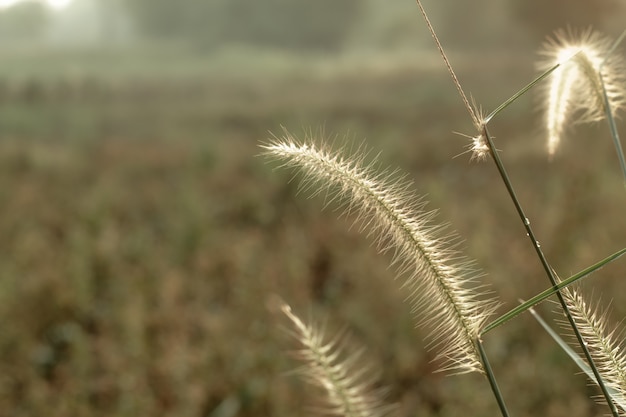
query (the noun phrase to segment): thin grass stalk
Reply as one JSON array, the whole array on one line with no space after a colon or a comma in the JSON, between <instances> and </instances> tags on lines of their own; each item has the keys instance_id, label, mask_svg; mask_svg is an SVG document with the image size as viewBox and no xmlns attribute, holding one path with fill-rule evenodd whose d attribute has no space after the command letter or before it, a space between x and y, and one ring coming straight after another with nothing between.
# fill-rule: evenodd
<instances>
[{"instance_id":1,"label":"thin grass stalk","mask_svg":"<svg viewBox=\"0 0 626 417\"><path fill-rule=\"evenodd\" d=\"M479 115L469 101L448 59L436 33L420 0L415 0L424 19L428 29L432 37L445 64L448 71L459 94L460 95L464 105L469 113L475 126L478 128L481 122Z\"/></svg>"},{"instance_id":2,"label":"thin grass stalk","mask_svg":"<svg viewBox=\"0 0 626 417\"><path fill-rule=\"evenodd\" d=\"M445 53L436 33L420 0L416 0L419 9L434 40L457 90L460 95L463 102L472 119L474 126L478 129L484 124L478 111L470 103ZM479 353L484 372L488 379L493 394L497 402L503 417L508 417L509 414L498 386L493 372L484 349L479 335L475 340L476 347ZM479 136L473 139L474 145L474 156L480 159L481 150L484 146L483 139Z\"/></svg>"},{"instance_id":3,"label":"thin grass stalk","mask_svg":"<svg viewBox=\"0 0 626 417\"><path fill-rule=\"evenodd\" d=\"M617 328L612 331L607 331L607 321L608 309L593 307L585 300L579 292L572 287L568 287L563 293L574 318L587 342L588 347L598 366L599 371L603 378L608 391L612 396L614 406L620 405L626 411L624 407L626 390L626 357L624 352L620 352L620 347L618 341L620 334Z\"/></svg>"},{"instance_id":4,"label":"thin grass stalk","mask_svg":"<svg viewBox=\"0 0 626 417\"><path fill-rule=\"evenodd\" d=\"M494 374L487 356L481 339L479 337L476 341L477 348L479 352L490 386L498 404L498 406L503 417L509 417L509 413L498 385Z\"/></svg>"},{"instance_id":5,"label":"thin grass stalk","mask_svg":"<svg viewBox=\"0 0 626 417\"><path fill-rule=\"evenodd\" d=\"M549 288L545 290L511 310L486 326L480 334L483 335L528 310L555 294L557 291L567 287L580 280L587 277L603 267L607 264L618 259L626 253L626 247L617 252L589 267L570 277L559 282L556 287Z\"/></svg>"},{"instance_id":6,"label":"thin grass stalk","mask_svg":"<svg viewBox=\"0 0 626 417\"><path fill-rule=\"evenodd\" d=\"M528 84L504 102L488 115L483 119L483 123L487 124L490 120L524 94L537 84L548 76L562 64L558 63L552 67L548 69L541 74Z\"/></svg>"},{"instance_id":7,"label":"thin grass stalk","mask_svg":"<svg viewBox=\"0 0 626 417\"><path fill-rule=\"evenodd\" d=\"M620 140L619 135L613 114L613 112L607 92L605 86L604 80L601 71L598 74L602 91L605 112L606 114L607 120L618 158L624 179L624 185L626 188L626 163Z\"/></svg>"},{"instance_id":8,"label":"thin grass stalk","mask_svg":"<svg viewBox=\"0 0 626 417\"><path fill-rule=\"evenodd\" d=\"M557 279L554 273L541 249L539 242L536 238L531 226L530 220L526 215L516 194L503 164L501 160L490 135L486 124L483 124L482 133L488 147L489 151L514 205L527 232L527 235L531 241L533 247L556 294L562 309L589 364L601 390L614 417L619 417L619 413L610 395L577 325L561 292L558 287Z\"/></svg>"},{"instance_id":9,"label":"thin grass stalk","mask_svg":"<svg viewBox=\"0 0 626 417\"><path fill-rule=\"evenodd\" d=\"M605 85L604 78L601 70L614 51L626 36L626 30L621 33L621 34L616 40L608 51L604 60L600 66L598 73L602 90L604 106L607 119L616 150L618 158L624 179L624 185L626 188L626 163L613 113L613 111Z\"/></svg>"},{"instance_id":10,"label":"thin grass stalk","mask_svg":"<svg viewBox=\"0 0 626 417\"><path fill-rule=\"evenodd\" d=\"M604 358L607 365L606 359L611 370L618 369L618 381L613 380L613 384L607 384L607 390L617 405L626 413L626 399L623 391L626 389L623 363L624 355L619 358L615 357L621 355L615 344L611 339L611 335L607 338L603 333L599 338L601 344L608 342L608 350L609 356ZM532 307L528 310L544 329L588 377L593 382L597 382L589 366L540 316ZM617 363L614 362L617 358Z\"/></svg>"}]
</instances>

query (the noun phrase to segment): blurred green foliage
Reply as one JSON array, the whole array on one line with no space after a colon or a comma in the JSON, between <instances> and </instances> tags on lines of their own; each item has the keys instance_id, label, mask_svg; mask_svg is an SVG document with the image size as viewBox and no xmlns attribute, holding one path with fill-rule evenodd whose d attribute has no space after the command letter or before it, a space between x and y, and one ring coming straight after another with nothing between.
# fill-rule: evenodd
<instances>
[{"instance_id":1,"label":"blurred green foliage","mask_svg":"<svg viewBox=\"0 0 626 417\"><path fill-rule=\"evenodd\" d=\"M164 0L126 0L122 3L130 12L140 31L146 35L156 37L180 37L193 39L201 45L214 46L221 44L234 42L279 47L296 50L308 49L337 50L350 34L355 24L359 20L362 4L360 0L320 0L312 2L307 0L269 0L261 2L245 0L215 0L207 2L200 2L193 0L183 0L175 2Z\"/></svg>"}]
</instances>

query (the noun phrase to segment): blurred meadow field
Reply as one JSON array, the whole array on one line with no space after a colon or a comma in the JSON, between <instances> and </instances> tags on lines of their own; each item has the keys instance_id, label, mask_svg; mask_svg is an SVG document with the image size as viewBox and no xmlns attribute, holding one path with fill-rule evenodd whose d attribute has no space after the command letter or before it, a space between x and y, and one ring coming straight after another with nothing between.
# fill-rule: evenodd
<instances>
[{"instance_id":1,"label":"blurred meadow field","mask_svg":"<svg viewBox=\"0 0 626 417\"><path fill-rule=\"evenodd\" d=\"M296 346L284 331L285 319L271 309L277 296L289 302L299 313L328 323L329 332L344 327L381 369L381 383L390 387L389 400L400 404L398 416L483 416L498 413L486 383L480 376L442 376L423 342L386 255L380 255L349 217L340 215L321 198L298 192L298 177L260 156L259 145L284 128L299 136L312 135L353 150L364 144L379 157L380 167L401 168L414 182L414 188L463 239L462 248L486 274L484 279L503 302L502 313L549 286L492 163L469 162L468 139L454 132L471 133L473 128L412 2L377 26L387 37L366 34L365 16L346 42L402 43L401 47L298 52L238 43L206 51L188 42L143 40L122 46L55 46L31 41L1 43L0 62L0 416L304 416L313 394L290 373L297 365L287 353ZM493 134L550 263L563 279L626 246L626 195L606 125L581 126L572 131L552 162L547 158L536 97L529 93L494 120ZM598 393L530 316L525 314L488 335L485 342L505 397L517 416L596 416L606 411L587 399ZM449 56L467 90L489 112L534 77L535 49L540 45L544 26L532 31L521 26L509 39L517 49L490 43L505 23L482 26L477 20L471 47L463 35L449 28ZM625 262L621 259L588 278L584 285L612 306L610 321L616 325L626 314ZM598 17L612 36L616 16ZM551 318L553 306L544 302L538 310ZM433 16L453 6L433 6Z\"/></svg>"}]
</instances>

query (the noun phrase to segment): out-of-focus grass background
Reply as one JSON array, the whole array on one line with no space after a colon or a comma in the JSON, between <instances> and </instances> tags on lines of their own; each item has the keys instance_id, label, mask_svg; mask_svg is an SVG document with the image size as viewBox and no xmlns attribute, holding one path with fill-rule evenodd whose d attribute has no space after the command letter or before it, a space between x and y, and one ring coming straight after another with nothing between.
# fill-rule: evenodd
<instances>
[{"instance_id":1,"label":"out-of-focus grass background","mask_svg":"<svg viewBox=\"0 0 626 417\"><path fill-rule=\"evenodd\" d=\"M313 392L287 373L298 365L285 353L295 345L280 329L287 323L268 308L276 295L288 301L298 313L328 321L329 333L344 325L381 371L381 383L390 387L389 401L400 403L399 416L480 416L497 414L487 383L479 376L442 376L422 341L425 331L416 329L386 255L378 255L366 237L319 199L298 195L293 176L260 156L259 144L284 126L299 136L311 131L337 143L347 139L381 152L381 164L400 168L415 180L415 188L465 240L465 250L487 274L485 278L504 304L501 313L548 286L492 164L468 162L467 140L453 131L472 133L471 123L450 83L416 7L410 0L280 0L262 1L76 0L59 12L37 3L22 3L0 11L0 387L0 416L303 416ZM507 110L492 123L496 141L547 257L563 278L623 247L626 241L626 197L606 126L580 127L569 136L551 163L545 154L536 99L528 95ZM510 1L426 2L464 87L489 111L533 78L537 47L555 28L593 26L614 37L622 31L626 10L616 2L515 0ZM488 335L485 342L508 404L517 416L591 416L606 412L587 398L597 393L532 319L525 315ZM614 324L626 316L625 265L621 260L589 278L586 287L614 309L608 317ZM539 309L549 318L553 309L548 303Z\"/></svg>"}]
</instances>

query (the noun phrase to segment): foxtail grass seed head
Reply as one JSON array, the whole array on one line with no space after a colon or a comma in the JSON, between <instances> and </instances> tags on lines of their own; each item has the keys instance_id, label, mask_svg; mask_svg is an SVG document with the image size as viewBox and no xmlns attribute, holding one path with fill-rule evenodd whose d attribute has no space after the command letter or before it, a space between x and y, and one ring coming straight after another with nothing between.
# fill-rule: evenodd
<instances>
[{"instance_id":1,"label":"foxtail grass seed head","mask_svg":"<svg viewBox=\"0 0 626 417\"><path fill-rule=\"evenodd\" d=\"M485 134L485 126L487 122L481 107L477 105L472 97L472 119L477 132L476 136L472 136L461 134L463 136L471 139L471 143L468 146L468 150L471 154L470 161L476 161L481 162L486 160L490 153L490 149Z\"/></svg>"},{"instance_id":2,"label":"foxtail grass seed head","mask_svg":"<svg viewBox=\"0 0 626 417\"><path fill-rule=\"evenodd\" d=\"M327 342L323 330L312 324L307 324L294 314L289 305L283 304L280 309L290 319L292 326L291 333L303 347L294 353L297 358L304 362L304 366L298 369L298 373L309 383L320 388L325 392L319 408L323 414L350 417L376 417L388 415L395 407L384 402L385 389L373 388L376 384L372 368L362 357L363 349L349 354L345 348L346 340L341 334Z\"/></svg>"},{"instance_id":3,"label":"foxtail grass seed head","mask_svg":"<svg viewBox=\"0 0 626 417\"><path fill-rule=\"evenodd\" d=\"M614 403L626 413L626 352L620 349L620 343L624 338L624 333L616 330L607 331L607 311L599 308L590 306L579 292L569 287L564 289L563 294L573 318L577 325L602 378L606 386L611 389ZM569 328L569 323L563 323L563 328Z\"/></svg>"},{"instance_id":4,"label":"foxtail grass seed head","mask_svg":"<svg viewBox=\"0 0 626 417\"><path fill-rule=\"evenodd\" d=\"M314 194L327 190L329 200L342 202L348 210L358 213L360 222L376 240L381 251L394 250L393 262L406 279L403 288L415 314L420 316L420 324L426 324L430 328L429 345L438 350L438 359L442 361L442 369L457 373L484 371L475 343L486 321L498 306L487 290L476 282L479 276L472 263L466 260L454 249L455 235L444 236L442 226L431 222L435 213L425 211L423 202L415 198L407 181L392 179L392 175L384 173L376 174L372 165L366 165L363 157L349 159L314 144L310 138L298 142L289 132L285 131L283 137L273 139L263 147L268 154L285 162L286 166L298 168L304 173L303 186L314 190Z\"/></svg>"},{"instance_id":5,"label":"foxtail grass seed head","mask_svg":"<svg viewBox=\"0 0 626 417\"><path fill-rule=\"evenodd\" d=\"M545 124L548 137L547 144L549 156L553 155L558 147L562 136L574 113L576 113L576 123L588 123L598 121L606 117L606 111L603 90L606 90L608 101L613 115L625 105L624 81L626 81L624 61L620 56L611 52L612 41L592 30L586 30L577 35L569 31L559 31L545 43L541 52L542 58L537 68L542 72L557 64L561 64L552 74L549 82L543 92L542 102L545 107Z\"/></svg>"},{"instance_id":6,"label":"foxtail grass seed head","mask_svg":"<svg viewBox=\"0 0 626 417\"><path fill-rule=\"evenodd\" d=\"M480 132L477 136L472 137L472 142L470 146L471 152L472 153L471 160L482 161L486 159L489 154L489 147L486 139L484 133Z\"/></svg>"}]
</instances>

